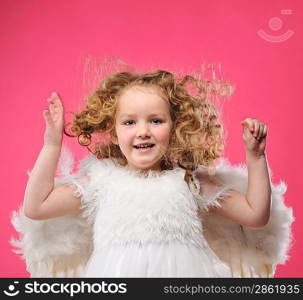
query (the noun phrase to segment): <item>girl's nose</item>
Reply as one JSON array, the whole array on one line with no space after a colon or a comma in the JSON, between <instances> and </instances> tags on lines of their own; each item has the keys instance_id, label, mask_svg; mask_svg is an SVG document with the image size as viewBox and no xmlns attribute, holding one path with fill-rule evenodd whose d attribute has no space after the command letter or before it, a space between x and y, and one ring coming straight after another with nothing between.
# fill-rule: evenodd
<instances>
[{"instance_id":1,"label":"girl's nose","mask_svg":"<svg viewBox=\"0 0 303 300\"><path fill-rule=\"evenodd\" d=\"M137 135L140 137L142 137L149 136L150 134L149 126L146 124L141 124L138 129Z\"/></svg>"}]
</instances>

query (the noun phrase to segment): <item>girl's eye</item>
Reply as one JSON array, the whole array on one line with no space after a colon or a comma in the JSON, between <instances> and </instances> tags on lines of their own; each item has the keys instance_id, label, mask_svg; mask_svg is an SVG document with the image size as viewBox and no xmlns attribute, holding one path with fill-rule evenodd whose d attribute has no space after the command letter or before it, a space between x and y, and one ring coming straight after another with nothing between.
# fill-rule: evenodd
<instances>
[{"instance_id":1,"label":"girl's eye","mask_svg":"<svg viewBox=\"0 0 303 300\"><path fill-rule=\"evenodd\" d=\"M161 123L161 120L157 119L153 119L153 121L160 121L155 124L157 124Z\"/></svg>"},{"instance_id":2,"label":"girl's eye","mask_svg":"<svg viewBox=\"0 0 303 300\"><path fill-rule=\"evenodd\" d=\"M161 122L162 121L158 119L154 119L151 121L159 121L153 124L160 124ZM128 121L124 122L124 125L129 125L129 123L135 122L131 120Z\"/></svg>"},{"instance_id":3,"label":"girl's eye","mask_svg":"<svg viewBox=\"0 0 303 300\"><path fill-rule=\"evenodd\" d=\"M127 121L123 123L125 124L123 125L128 125L129 122L134 122L132 121Z\"/></svg>"}]
</instances>

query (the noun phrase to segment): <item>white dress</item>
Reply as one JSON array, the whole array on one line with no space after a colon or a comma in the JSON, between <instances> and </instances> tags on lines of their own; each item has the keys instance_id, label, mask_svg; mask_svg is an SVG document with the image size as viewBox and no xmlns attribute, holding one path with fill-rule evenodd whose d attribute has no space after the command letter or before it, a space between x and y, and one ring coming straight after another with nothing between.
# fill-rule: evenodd
<instances>
[{"instance_id":1,"label":"white dress","mask_svg":"<svg viewBox=\"0 0 303 300\"><path fill-rule=\"evenodd\" d=\"M204 238L201 221L197 214L198 207L188 186L184 180L185 170L179 167L161 172L155 171L149 171L145 174L139 173L127 167L120 166L115 160L108 159L99 160L92 156L89 166L84 173L90 177L89 184L85 186L78 181L73 182L78 186L78 190L82 195L82 208L93 224L93 251L84 272L84 277L230 277L229 269L213 252Z\"/></svg>"},{"instance_id":2,"label":"white dress","mask_svg":"<svg viewBox=\"0 0 303 300\"><path fill-rule=\"evenodd\" d=\"M55 180L55 185L72 184L75 188L73 193L81 198L81 212L47 220L31 220L24 215L22 206L12 214L11 221L19 236L10 240L16 254L20 254L26 263L26 268L31 277L258 277L273 277L277 266L287 261L292 239L291 225L294 220L292 209L283 203L287 185L282 181L278 186L271 183L272 193L272 202L269 222L266 226L257 229L245 227L223 217L209 212L208 207L219 205L221 199L226 196L225 192L234 189L245 195L247 190L248 174L246 166L233 166L226 160L222 160L216 168L215 176L209 176L201 165L193 174L193 179L197 188L192 185L188 186L184 179L185 170L178 167L171 170L161 172L151 171L144 175L119 165L115 160L106 159L100 160L89 154L79 163L77 172L73 173L74 161L72 153L65 146L61 152L58 169L60 174Z\"/></svg>"}]
</instances>

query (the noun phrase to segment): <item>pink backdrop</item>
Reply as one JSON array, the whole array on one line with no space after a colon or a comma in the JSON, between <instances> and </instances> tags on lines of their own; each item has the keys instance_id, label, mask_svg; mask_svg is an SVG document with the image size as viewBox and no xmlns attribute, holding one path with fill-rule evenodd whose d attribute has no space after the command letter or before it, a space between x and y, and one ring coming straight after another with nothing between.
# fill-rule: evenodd
<instances>
[{"instance_id":1,"label":"pink backdrop","mask_svg":"<svg viewBox=\"0 0 303 300\"><path fill-rule=\"evenodd\" d=\"M26 170L31 169L43 143L44 123L41 111L47 107L46 98L54 91L60 93L67 111L77 109L85 92L83 84L83 57L119 56L126 62L137 67L155 66L172 70L199 66L202 62L221 62L225 77L235 84L236 90L234 96L224 104L224 118L228 136L225 155L235 164L245 161L245 155L240 121L247 117L257 118L269 126L267 149L268 160L273 173L273 182L285 181L288 187L285 199L287 205L293 207L296 220L293 227L294 243L288 262L277 269L276 277L302 277L302 209L301 200L298 196L302 178L299 174L299 169L302 165L302 108L301 97L303 72L302 57L303 1L277 0L264 1L222 0L208 1L200 0L174 1L103 1L99 0L71 1L64 0L48 1L29 0L25 1L2 0L0 5L1 39L1 101L2 171L1 176L2 207L1 211L1 277L28 277L24 262L12 251L8 241L16 233L10 223L10 213L18 208L22 202L27 179ZM65 142L70 145L79 158L86 153L74 140L65 138Z\"/></svg>"}]
</instances>

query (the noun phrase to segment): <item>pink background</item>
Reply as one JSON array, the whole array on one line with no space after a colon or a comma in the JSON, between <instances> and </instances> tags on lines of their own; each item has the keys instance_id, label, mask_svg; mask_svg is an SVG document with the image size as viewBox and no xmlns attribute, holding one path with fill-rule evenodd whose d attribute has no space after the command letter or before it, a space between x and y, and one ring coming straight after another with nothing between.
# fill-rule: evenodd
<instances>
[{"instance_id":1,"label":"pink background","mask_svg":"<svg viewBox=\"0 0 303 300\"><path fill-rule=\"evenodd\" d=\"M228 137L225 154L234 164L246 161L240 121L247 117L257 118L269 126L267 145L268 162L273 172L273 182L285 181L288 187L285 197L286 204L293 207L296 220L293 226L294 244L287 263L278 267L276 277L302 277L302 208L300 196L302 156L302 60L303 1L266 1L220 0L212 1L197 0L177 1L103 1L99 0L71 1L64 0L48 1L29 0L25 1L2 0L0 5L1 81L1 163L2 168L1 179L2 207L0 211L1 229L1 277L28 277L24 263L12 250L7 240L16 233L9 221L11 212L17 209L22 202L27 179L26 171L32 167L43 143L43 136L45 127L42 112L47 106L46 98L55 90L61 95L66 111L72 111L80 106L86 88L83 84L83 58L90 56L98 59L107 56L117 56L127 63L137 67L157 67L170 70L198 67L204 62L221 62L225 77L235 84L236 90L232 98L224 103L224 119ZM261 29L276 38L291 29L295 34L285 41L273 43L263 39L256 33ZM86 153L74 139L65 138L65 142L74 150L78 158ZM278 31L269 28L269 20L274 17L279 18L282 26ZM281 14L282 9L292 9L292 14Z\"/></svg>"}]
</instances>

